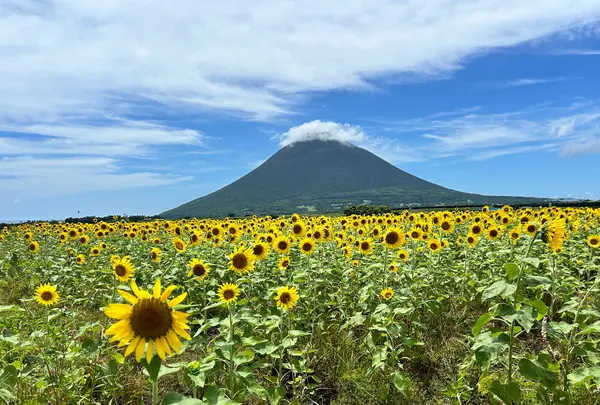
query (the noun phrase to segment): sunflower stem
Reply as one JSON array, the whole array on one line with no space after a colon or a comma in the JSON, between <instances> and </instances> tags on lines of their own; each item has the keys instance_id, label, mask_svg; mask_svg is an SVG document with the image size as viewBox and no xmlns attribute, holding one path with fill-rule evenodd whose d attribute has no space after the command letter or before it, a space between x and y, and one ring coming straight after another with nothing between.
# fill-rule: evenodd
<instances>
[{"instance_id":1,"label":"sunflower stem","mask_svg":"<svg viewBox=\"0 0 600 405\"><path fill-rule=\"evenodd\" d=\"M233 396L233 388L234 376L233 378L234 370L234 362L233 358L234 354L234 331L233 324L232 311L231 304L228 304L229 316L229 328L230 358L229 382L230 395Z\"/></svg>"},{"instance_id":2,"label":"sunflower stem","mask_svg":"<svg viewBox=\"0 0 600 405\"><path fill-rule=\"evenodd\" d=\"M152 405L157 405L159 404L158 399L158 378L152 380Z\"/></svg>"}]
</instances>

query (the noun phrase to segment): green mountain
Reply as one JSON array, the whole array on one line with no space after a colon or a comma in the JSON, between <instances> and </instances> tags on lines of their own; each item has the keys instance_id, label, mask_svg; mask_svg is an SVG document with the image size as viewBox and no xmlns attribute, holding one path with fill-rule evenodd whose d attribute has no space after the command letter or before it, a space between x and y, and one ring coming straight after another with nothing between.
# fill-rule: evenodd
<instances>
[{"instance_id":1,"label":"green mountain","mask_svg":"<svg viewBox=\"0 0 600 405\"><path fill-rule=\"evenodd\" d=\"M239 216L254 214L258 215L312 212L326 212L339 211L350 205L366 204L387 205L392 208L413 206L491 204L516 204L537 200L532 198L489 196L459 192L425 181L398 168L366 150L350 144L333 141L314 140L294 143L284 147L257 168L226 187L160 214L165 218L202 217L223 217L232 214Z\"/></svg>"}]
</instances>

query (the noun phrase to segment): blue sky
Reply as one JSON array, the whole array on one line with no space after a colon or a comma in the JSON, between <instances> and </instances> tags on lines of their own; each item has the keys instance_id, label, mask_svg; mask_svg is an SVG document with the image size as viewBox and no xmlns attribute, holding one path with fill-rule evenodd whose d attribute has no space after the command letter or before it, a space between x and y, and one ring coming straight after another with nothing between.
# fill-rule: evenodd
<instances>
[{"instance_id":1,"label":"blue sky","mask_svg":"<svg viewBox=\"0 0 600 405\"><path fill-rule=\"evenodd\" d=\"M248 172L284 145L317 136L351 142L364 147L412 174L453 189L484 194L553 197L600 198L600 3L596 0L471 0L379 1L347 0L342 8L333 0L230 2L182 0L175 6L167 2L141 0L90 2L74 1L0 0L0 220L46 219L88 215L155 214L218 189Z\"/></svg>"}]
</instances>

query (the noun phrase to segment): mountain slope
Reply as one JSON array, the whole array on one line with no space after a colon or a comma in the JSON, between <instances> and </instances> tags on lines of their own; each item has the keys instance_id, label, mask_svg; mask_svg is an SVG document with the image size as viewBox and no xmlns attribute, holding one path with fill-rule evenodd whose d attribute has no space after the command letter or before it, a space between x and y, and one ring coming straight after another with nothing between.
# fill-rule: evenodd
<instances>
[{"instance_id":1,"label":"mountain slope","mask_svg":"<svg viewBox=\"0 0 600 405\"><path fill-rule=\"evenodd\" d=\"M435 204L476 204L521 202L526 199L518 197L490 197L451 190L423 180L405 172L364 149L335 141L315 141L296 142L281 149L257 168L226 187L161 214L165 218L225 216L231 213L236 215L255 214L276 214L306 211L305 207L318 211L335 211L353 204L360 204L366 201L372 204L383 204L396 207L412 204L430 205Z\"/></svg>"}]
</instances>

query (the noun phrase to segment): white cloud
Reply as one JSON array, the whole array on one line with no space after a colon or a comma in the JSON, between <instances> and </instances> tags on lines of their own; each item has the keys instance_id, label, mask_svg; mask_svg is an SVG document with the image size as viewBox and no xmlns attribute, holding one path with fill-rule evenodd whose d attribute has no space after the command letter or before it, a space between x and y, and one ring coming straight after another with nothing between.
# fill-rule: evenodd
<instances>
[{"instance_id":1,"label":"white cloud","mask_svg":"<svg viewBox=\"0 0 600 405\"><path fill-rule=\"evenodd\" d=\"M138 187L145 187L160 186L189 180L193 177L149 172L122 173L119 169L119 160L103 157L38 158L34 157L19 157L17 158L0 158L0 173L4 174L0 179L0 188L4 197L13 198L42 197L60 195L78 194L82 192L127 189Z\"/></svg>"},{"instance_id":2,"label":"white cloud","mask_svg":"<svg viewBox=\"0 0 600 405\"><path fill-rule=\"evenodd\" d=\"M169 2L141 0L70 1L0 0L0 49L3 55L0 67L0 121L42 122L69 117L91 117L132 112L152 104L156 110L196 111L206 109L244 114L255 119L266 119L293 111L299 95L312 91L348 88L364 89L370 87L369 80L388 75L430 75L445 74L459 68L466 58L492 48L511 46L598 22L600 3L596 0L573 0L567 5L561 0L475 0L383 1L349 0L342 5L335 0L309 0L301 2L255 1L202 2L185 0L173 4Z\"/></svg>"},{"instance_id":3,"label":"white cloud","mask_svg":"<svg viewBox=\"0 0 600 405\"><path fill-rule=\"evenodd\" d=\"M548 78L544 79L540 78L526 78L511 80L504 83L502 87L518 87L531 85L551 83L559 82L568 80L569 79L560 77L558 78Z\"/></svg>"},{"instance_id":4,"label":"white cloud","mask_svg":"<svg viewBox=\"0 0 600 405\"><path fill-rule=\"evenodd\" d=\"M327 121L314 120L291 128L286 132L275 136L279 141L281 146L286 146L298 142L316 140L331 140L343 143L350 143L368 150L386 160L392 163L398 163L420 161L421 157L413 153L411 149L407 147L397 140L377 136L367 135L360 126Z\"/></svg>"},{"instance_id":5,"label":"white cloud","mask_svg":"<svg viewBox=\"0 0 600 405\"><path fill-rule=\"evenodd\" d=\"M359 126L326 121L315 120L291 128L286 132L278 136L281 146L285 146L297 142L315 140L333 140L341 142L357 143L365 141L367 137L363 131Z\"/></svg>"},{"instance_id":6,"label":"white cloud","mask_svg":"<svg viewBox=\"0 0 600 405\"><path fill-rule=\"evenodd\" d=\"M563 147L561 151L562 154L568 156L581 155L592 154L596 154L600 153L600 136L592 136L578 139L571 142L566 143Z\"/></svg>"}]
</instances>

